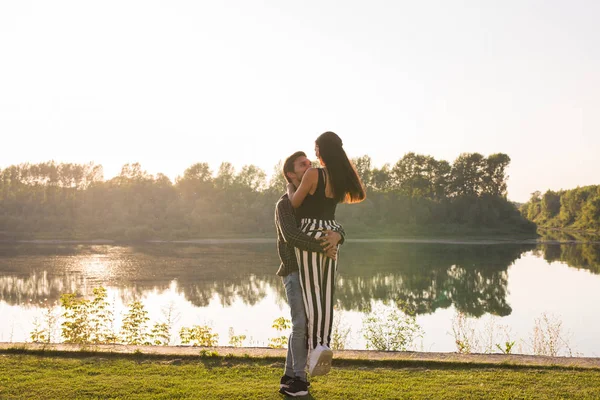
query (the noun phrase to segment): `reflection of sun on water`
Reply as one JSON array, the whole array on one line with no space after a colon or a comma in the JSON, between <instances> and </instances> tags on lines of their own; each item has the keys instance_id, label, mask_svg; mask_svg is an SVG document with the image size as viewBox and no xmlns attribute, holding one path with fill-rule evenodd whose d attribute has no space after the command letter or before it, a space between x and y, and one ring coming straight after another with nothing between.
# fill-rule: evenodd
<instances>
[{"instance_id":1,"label":"reflection of sun on water","mask_svg":"<svg viewBox=\"0 0 600 400\"><path fill-rule=\"evenodd\" d=\"M84 257L79 259L82 271L85 275L93 280L97 280L102 281L107 280L112 274L112 263L108 261L104 255L93 255L95 256Z\"/></svg>"}]
</instances>

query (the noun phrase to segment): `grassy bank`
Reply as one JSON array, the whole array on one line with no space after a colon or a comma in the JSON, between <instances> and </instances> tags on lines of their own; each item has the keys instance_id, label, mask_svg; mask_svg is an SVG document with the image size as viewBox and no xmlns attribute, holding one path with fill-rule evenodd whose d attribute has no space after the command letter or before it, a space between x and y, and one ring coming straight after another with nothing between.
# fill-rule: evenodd
<instances>
[{"instance_id":1,"label":"grassy bank","mask_svg":"<svg viewBox=\"0 0 600 400\"><path fill-rule=\"evenodd\" d=\"M37 352L3 350L0 354L0 399L34 398L39 399L95 398L150 399L278 399L283 397L277 393L279 379L283 366L283 358L218 357L214 356L194 357L155 356L139 354L127 355L122 354ZM467 364L454 362L334 360L334 368L328 376L313 378L309 398L320 399L539 399L569 398L596 399L600 390L600 369L545 367L533 367L481 364Z\"/></svg>"}]
</instances>

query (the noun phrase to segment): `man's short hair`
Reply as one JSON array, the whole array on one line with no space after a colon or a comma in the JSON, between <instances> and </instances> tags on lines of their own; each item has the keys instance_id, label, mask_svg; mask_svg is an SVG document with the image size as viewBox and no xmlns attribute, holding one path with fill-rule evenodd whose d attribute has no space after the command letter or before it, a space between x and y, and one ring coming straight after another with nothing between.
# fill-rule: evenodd
<instances>
[{"instance_id":1,"label":"man's short hair","mask_svg":"<svg viewBox=\"0 0 600 400\"><path fill-rule=\"evenodd\" d=\"M291 180L287 175L287 173L290 172L294 173L294 162L295 162L297 158L302 157L300 156L306 157L305 153L301 151L297 151L287 158L284 163L283 168L283 174L287 182L290 184Z\"/></svg>"}]
</instances>

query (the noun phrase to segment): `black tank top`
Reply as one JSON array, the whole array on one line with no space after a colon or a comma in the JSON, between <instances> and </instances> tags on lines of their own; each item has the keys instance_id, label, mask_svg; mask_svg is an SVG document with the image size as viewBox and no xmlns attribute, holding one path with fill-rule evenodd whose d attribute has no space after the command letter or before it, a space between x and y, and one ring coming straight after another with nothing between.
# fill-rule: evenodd
<instances>
[{"instance_id":1,"label":"black tank top","mask_svg":"<svg viewBox=\"0 0 600 400\"><path fill-rule=\"evenodd\" d=\"M326 197L325 193L326 185L326 176L325 172L322 168L318 168L319 175L317 187L313 195L309 194L308 193L302 204L297 210L297 214L299 218L312 218L324 220L334 220L337 203L335 199Z\"/></svg>"}]
</instances>

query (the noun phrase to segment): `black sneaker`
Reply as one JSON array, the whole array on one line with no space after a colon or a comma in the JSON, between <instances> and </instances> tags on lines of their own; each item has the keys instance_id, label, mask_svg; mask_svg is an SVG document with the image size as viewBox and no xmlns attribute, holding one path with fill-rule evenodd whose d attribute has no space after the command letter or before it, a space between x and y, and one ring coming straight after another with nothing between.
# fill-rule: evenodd
<instances>
[{"instance_id":1,"label":"black sneaker","mask_svg":"<svg viewBox=\"0 0 600 400\"><path fill-rule=\"evenodd\" d=\"M289 386L295 378L285 375L281 377L280 382L280 388L288 388Z\"/></svg>"},{"instance_id":2,"label":"black sneaker","mask_svg":"<svg viewBox=\"0 0 600 400\"><path fill-rule=\"evenodd\" d=\"M295 378L290 377L290 376L285 375L281 377L280 382L280 388L285 388L289 387L289 385ZM309 386L310 388L310 382L306 382L308 388Z\"/></svg>"},{"instance_id":3,"label":"black sneaker","mask_svg":"<svg viewBox=\"0 0 600 400\"><path fill-rule=\"evenodd\" d=\"M305 382L299 379L294 379L287 388L281 388L279 392L293 397L302 396L306 396L308 393L308 386L307 382Z\"/></svg>"}]
</instances>

